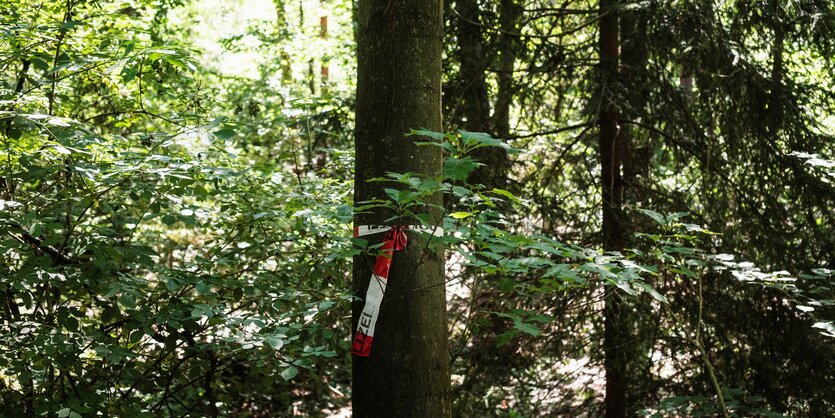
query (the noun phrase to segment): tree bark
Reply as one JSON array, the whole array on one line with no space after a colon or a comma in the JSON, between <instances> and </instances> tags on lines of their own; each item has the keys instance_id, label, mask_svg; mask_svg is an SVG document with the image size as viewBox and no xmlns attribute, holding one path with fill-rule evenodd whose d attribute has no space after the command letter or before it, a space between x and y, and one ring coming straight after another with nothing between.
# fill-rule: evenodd
<instances>
[{"instance_id":1,"label":"tree bark","mask_svg":"<svg viewBox=\"0 0 835 418\"><path fill-rule=\"evenodd\" d=\"M467 120L463 123L466 130L480 132L490 132L490 106L486 76L488 61L481 28L478 24L480 12L477 0L456 0L456 12L459 16L457 28L458 42L459 80L461 92L461 104L462 116Z\"/></svg>"},{"instance_id":2,"label":"tree bark","mask_svg":"<svg viewBox=\"0 0 835 418\"><path fill-rule=\"evenodd\" d=\"M650 96L646 75L648 59L646 23L646 16L634 11L624 11L620 16L620 61L619 72L621 79L626 85L626 110L619 117L626 121L647 120L648 115L645 109ZM628 128L623 130L623 151L622 155L623 179L623 198L625 202L636 203L643 202L646 198L644 193L647 187L641 183L649 181L649 173L652 150L641 130ZM635 222L629 222L626 229L624 240L635 230Z\"/></svg>"},{"instance_id":3,"label":"tree bark","mask_svg":"<svg viewBox=\"0 0 835 418\"><path fill-rule=\"evenodd\" d=\"M524 8L514 0L501 0L498 6L499 26L500 32L492 50L485 38L485 32L480 25L480 6L478 0L456 0L455 5L455 12L458 16L457 33L459 74L458 87L460 98L460 115L465 119L463 126L467 131L485 132L502 139L507 139L510 135L510 109L515 91L513 83L513 71L519 46L517 25ZM507 175L510 168L510 161L505 150L497 147L486 147L474 151L473 156L484 164L471 175L475 182L482 184L488 189L496 187L507 188ZM497 75L497 87L492 115L488 82L488 72L492 63Z\"/></svg>"},{"instance_id":4,"label":"tree bark","mask_svg":"<svg viewBox=\"0 0 835 418\"><path fill-rule=\"evenodd\" d=\"M284 0L274 0L274 5L276 9L276 24L279 34L281 40L288 40L289 34L288 25L286 15ZM282 84L286 85L292 83L291 58L286 49L282 48L279 54Z\"/></svg>"},{"instance_id":5,"label":"tree bark","mask_svg":"<svg viewBox=\"0 0 835 418\"><path fill-rule=\"evenodd\" d=\"M413 172L431 176L440 176L443 156L439 147L416 147L412 138L403 137L412 128L441 129L441 102L442 4L439 0L360 0L358 10L358 65L356 123L355 203L385 197L384 188L392 185L366 180L383 176L388 172ZM444 258L441 252L428 249L424 238L407 231L409 241L405 250L394 253L385 296L380 311L370 357L353 357L353 417L451 417L448 338L444 278ZM358 255L353 262L354 293L362 299L369 284L373 259ZM394 214L378 210L355 215L356 225L383 224ZM353 330L355 334L363 302L358 300L353 306ZM441 205L442 198L437 194L431 203ZM394 220L390 225L414 222ZM370 240L380 240L382 236L369 236Z\"/></svg>"},{"instance_id":6,"label":"tree bark","mask_svg":"<svg viewBox=\"0 0 835 418\"><path fill-rule=\"evenodd\" d=\"M499 16L501 33L497 41L498 45L499 61L496 102L493 115L494 131L498 138L507 139L510 135L510 111L516 89L514 85L514 75L515 63L518 53L519 41L515 33L519 32L517 26L524 8L514 0L501 0L499 7Z\"/></svg>"},{"instance_id":7,"label":"tree bark","mask_svg":"<svg viewBox=\"0 0 835 418\"><path fill-rule=\"evenodd\" d=\"M599 121L599 152L601 167L602 223L603 247L605 251L621 251L624 246L624 230L622 222L623 182L621 171L623 147L623 137L617 121L618 117L614 99L615 86L618 80L619 36L619 23L615 7L617 0L600 0L599 38L601 79L601 99ZM628 333L623 324L625 315L621 293L611 287L606 290L604 313L604 366L606 374L605 418L620 418L626 416L626 389L627 381L625 347L628 337Z\"/></svg>"},{"instance_id":8,"label":"tree bark","mask_svg":"<svg viewBox=\"0 0 835 418\"><path fill-rule=\"evenodd\" d=\"M619 319L619 334L623 351L621 355L624 365L626 388L625 413L634 410L634 406L651 396L652 386L652 361L649 354L655 345L659 323L655 320L639 319L640 316L654 311L651 303L644 298L620 300L620 310L611 314ZM620 42L620 62L618 73L625 90L623 94L625 105L618 116L621 121L651 121L646 109L650 94L647 78L648 55L646 22L648 17L643 10L623 10L619 16ZM625 122L621 122L621 139L622 203L640 206L649 200L650 169L653 149L647 132ZM630 246L633 233L641 229L640 219L625 216L621 219L623 246Z\"/></svg>"},{"instance_id":9,"label":"tree bark","mask_svg":"<svg viewBox=\"0 0 835 418\"><path fill-rule=\"evenodd\" d=\"M514 76L515 63L520 43L515 33L519 32L517 26L524 8L515 0L501 0L499 7L499 20L501 33L497 40L497 54L498 62L496 98L491 121L493 135L498 138L506 140L510 137L510 111L515 93ZM475 172L485 178L483 182L489 189L494 187L503 188L509 188L509 182L507 177L511 168L511 162L506 151L496 147L487 147L478 150L481 154L477 156L486 165Z\"/></svg>"},{"instance_id":10,"label":"tree bark","mask_svg":"<svg viewBox=\"0 0 835 418\"><path fill-rule=\"evenodd\" d=\"M771 0L769 5L773 13L772 18L773 42L771 52L772 57L771 79L772 85L768 105L769 121L768 125L771 134L777 134L783 121L782 102L783 57L784 53L785 31L782 22L782 12L780 4L777 0Z\"/></svg>"}]
</instances>

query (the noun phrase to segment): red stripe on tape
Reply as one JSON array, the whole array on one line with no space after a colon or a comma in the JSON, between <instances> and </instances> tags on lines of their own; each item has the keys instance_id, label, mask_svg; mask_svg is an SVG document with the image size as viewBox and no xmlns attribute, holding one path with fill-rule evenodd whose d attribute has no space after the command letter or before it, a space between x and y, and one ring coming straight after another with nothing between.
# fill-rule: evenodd
<instances>
[{"instance_id":1,"label":"red stripe on tape","mask_svg":"<svg viewBox=\"0 0 835 418\"><path fill-rule=\"evenodd\" d=\"M370 355L371 346L373 341L373 337L365 334L361 332L358 332L353 342L352 346L351 353L357 356L364 357L369 357Z\"/></svg>"},{"instance_id":2,"label":"red stripe on tape","mask_svg":"<svg viewBox=\"0 0 835 418\"><path fill-rule=\"evenodd\" d=\"M403 227L395 226L387 230L381 250L376 260L373 273L366 294L365 304L357 326L357 333L353 341L351 350L352 354L362 357L369 357L376 323L385 290L394 252L402 250L406 247L408 241ZM355 236L358 231L355 227Z\"/></svg>"}]
</instances>

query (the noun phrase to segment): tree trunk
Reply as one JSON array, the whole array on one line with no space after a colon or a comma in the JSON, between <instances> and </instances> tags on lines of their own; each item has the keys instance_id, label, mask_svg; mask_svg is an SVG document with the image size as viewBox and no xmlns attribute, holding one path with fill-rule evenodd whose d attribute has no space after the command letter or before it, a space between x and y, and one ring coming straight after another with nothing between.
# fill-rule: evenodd
<instances>
[{"instance_id":1,"label":"tree trunk","mask_svg":"<svg viewBox=\"0 0 835 418\"><path fill-rule=\"evenodd\" d=\"M520 42L516 34L519 30L517 26L524 8L514 0L501 0L499 7L499 20L501 32L498 36L497 43L498 66L497 70L497 90L492 119L492 134L498 138L507 140L510 136L510 111L515 92L514 79L514 68ZM487 179L484 183L488 189L495 187L502 188L509 188L508 176L511 166L511 162L505 150L497 147L481 148L479 157L485 164L482 171Z\"/></svg>"},{"instance_id":2,"label":"tree trunk","mask_svg":"<svg viewBox=\"0 0 835 418\"><path fill-rule=\"evenodd\" d=\"M622 204L640 206L649 200L650 169L653 149L646 131L628 123L628 121L651 121L646 109L650 94L647 78L648 55L646 22L648 17L642 10L623 10L619 17L620 38L619 77L625 89L623 94L626 105L618 116L621 121L620 140L622 196ZM649 354L655 345L660 324L653 314L652 303L645 298L635 299L620 300L620 310L612 315L619 318L619 334L623 340L621 344L627 387L625 410L628 413L650 396L652 389L652 361ZM630 237L641 229L640 219L624 216L621 220L623 246L630 246Z\"/></svg>"},{"instance_id":3,"label":"tree trunk","mask_svg":"<svg viewBox=\"0 0 835 418\"><path fill-rule=\"evenodd\" d=\"M459 74L457 89L460 96L460 115L465 119L463 126L465 130L488 133L503 140L510 136L509 115L514 93L513 72L519 44L516 27L524 8L514 0L501 0L498 9L500 33L495 43L495 49L491 49L485 38L485 32L480 25L480 8L478 0L457 0L454 5L457 16L457 35ZM484 164L473 173L472 179L490 189L494 187L506 188L510 163L506 151L497 147L485 147L474 151L473 156ZM488 72L492 62L497 73L497 88L492 115L488 82Z\"/></svg>"},{"instance_id":4,"label":"tree trunk","mask_svg":"<svg viewBox=\"0 0 835 418\"><path fill-rule=\"evenodd\" d=\"M782 12L780 7L780 3L776 0L771 0L769 5L772 10L773 16L772 28L774 35L771 53L772 56L771 77L772 86L768 103L769 122L768 125L771 134L776 134L780 129L784 116L781 108L782 104L782 93L783 63L785 32L781 18Z\"/></svg>"},{"instance_id":5,"label":"tree trunk","mask_svg":"<svg viewBox=\"0 0 835 418\"><path fill-rule=\"evenodd\" d=\"M455 0L455 12L457 16L457 55L459 67L459 78L457 82L460 93L460 114L463 118L463 129L470 131L492 133L490 113L491 109L487 81L487 71L490 59L484 40L484 36L480 23L480 11L478 0ZM494 159L499 150L503 155L505 151L498 148L486 147L473 152L473 156L484 164L473 173L471 179L476 182L492 188L497 176Z\"/></svg>"},{"instance_id":6,"label":"tree trunk","mask_svg":"<svg viewBox=\"0 0 835 418\"><path fill-rule=\"evenodd\" d=\"M384 188L392 185L366 180L383 176L388 172L413 172L433 176L440 176L443 155L438 147L416 147L404 134L413 128L441 129L441 102L442 3L437 0L360 0L358 10L358 64L356 124L355 204L374 198L385 198ZM449 417L451 413L449 377L449 361L443 254L428 249L424 238L407 231L409 241L405 250L394 253L385 296L380 311L370 357L353 357L353 413L355 417ZM364 298L374 260L359 255L353 262L354 294ZM383 224L393 215L377 209L371 213L357 213L355 218L356 225ZM355 335L363 301L353 304L353 330ZM441 205L442 198L438 194L431 203ZM373 242L383 238L374 234L368 238Z\"/></svg>"},{"instance_id":7,"label":"tree trunk","mask_svg":"<svg viewBox=\"0 0 835 418\"><path fill-rule=\"evenodd\" d=\"M614 100L615 85L618 80L619 28L618 17L614 6L617 0L600 0L599 40L601 79L602 83L599 121L602 205L602 224L603 248L607 251L620 251L624 248L622 217L623 180L621 176L622 153L624 148ZM626 365L625 346L628 341L628 333L623 324L625 315L621 294L617 290L610 287L607 291L604 310L604 364L606 375L605 418L618 418L626 416Z\"/></svg>"},{"instance_id":8,"label":"tree trunk","mask_svg":"<svg viewBox=\"0 0 835 418\"><path fill-rule=\"evenodd\" d=\"M513 83L515 64L520 42L515 34L519 32L517 26L524 8L514 0L501 0L499 7L500 28L502 31L497 40L498 45L499 61L496 103L494 107L494 133L500 138L505 139L510 136L510 111L516 89ZM506 158L506 152L501 154Z\"/></svg>"},{"instance_id":9,"label":"tree trunk","mask_svg":"<svg viewBox=\"0 0 835 418\"><path fill-rule=\"evenodd\" d=\"M279 38L283 41L289 40L289 31L286 14L284 0L275 0L274 3L276 10L276 24L279 34ZM292 83L291 57L284 47L282 46L279 54L282 84L287 85Z\"/></svg>"},{"instance_id":10,"label":"tree trunk","mask_svg":"<svg viewBox=\"0 0 835 418\"><path fill-rule=\"evenodd\" d=\"M462 115L466 120L463 125L466 130L480 132L490 132L490 107L486 75L488 65L481 27L478 25L480 12L477 0L456 0L456 11L459 16L457 28L458 42L459 80L461 92L461 105Z\"/></svg>"},{"instance_id":11,"label":"tree trunk","mask_svg":"<svg viewBox=\"0 0 835 418\"><path fill-rule=\"evenodd\" d=\"M625 97L627 101L626 109L619 117L624 120L622 133L623 139L622 163L623 171L623 198L625 202L638 203L645 201L647 187L644 183L648 183L652 152L652 148L642 130L629 125L627 121L647 121L650 116L646 110L650 95L646 74L648 61L646 16L636 11L623 11L620 17L620 61L619 72L621 79L626 85ZM625 242L636 227L634 221L625 226Z\"/></svg>"}]
</instances>

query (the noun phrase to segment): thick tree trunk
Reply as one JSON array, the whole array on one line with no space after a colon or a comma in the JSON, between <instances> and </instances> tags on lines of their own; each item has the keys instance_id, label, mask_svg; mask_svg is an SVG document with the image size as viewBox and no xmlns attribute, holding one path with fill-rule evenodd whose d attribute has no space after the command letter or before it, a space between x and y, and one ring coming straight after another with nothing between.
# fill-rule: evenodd
<instances>
[{"instance_id":1,"label":"thick tree trunk","mask_svg":"<svg viewBox=\"0 0 835 418\"><path fill-rule=\"evenodd\" d=\"M414 172L429 175L440 175L443 155L438 147L416 147L404 134L412 128L441 129L441 103L442 2L436 0L360 0L358 14L358 77L357 81L355 203L375 198L386 198L383 189L392 185L366 181L389 172ZM449 386L449 361L443 254L429 250L424 239L407 231L409 241L405 250L394 253L386 291L379 315L370 358L353 357L353 412L355 417L449 417L451 413ZM363 298L370 280L372 259L360 255L353 260L354 293ZM376 211L356 214L355 224L383 224L393 214ZM363 302L358 300L353 306L355 333ZM441 196L435 196L434 203L441 204ZM372 241L383 237L369 236Z\"/></svg>"},{"instance_id":2,"label":"thick tree trunk","mask_svg":"<svg viewBox=\"0 0 835 418\"><path fill-rule=\"evenodd\" d=\"M623 181L621 174L623 139L617 120L617 113L613 97L618 75L619 37L619 21L614 7L616 0L600 0L599 42L602 88L599 120L602 205L602 224L603 246L605 251L619 251L623 249L624 228L622 222ZM606 376L605 414L606 418L618 418L626 416L626 389L627 381L625 347L628 341L628 333L624 325L625 314L621 295L617 290L609 288L605 297L604 318L604 364Z\"/></svg>"}]
</instances>

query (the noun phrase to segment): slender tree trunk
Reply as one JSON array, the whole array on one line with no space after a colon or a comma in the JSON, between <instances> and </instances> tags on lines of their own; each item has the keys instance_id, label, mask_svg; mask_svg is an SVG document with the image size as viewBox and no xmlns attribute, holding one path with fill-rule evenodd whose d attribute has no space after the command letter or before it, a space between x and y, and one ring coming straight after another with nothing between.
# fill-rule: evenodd
<instances>
[{"instance_id":1,"label":"slender tree trunk","mask_svg":"<svg viewBox=\"0 0 835 418\"><path fill-rule=\"evenodd\" d=\"M646 108L650 96L646 74L648 61L646 14L639 10L624 10L620 16L620 62L619 71L620 81L625 84L624 98L627 103L619 117L622 121L620 134L622 139L621 154L623 203L640 206L647 201L650 179L649 174L653 149L646 131L629 124L625 121L650 121ZM620 300L620 311L612 313L619 317L620 334L623 338L622 347L624 351L621 357L624 361L624 369L627 377L626 412L633 410L633 406L641 403L652 392L652 363L650 353L655 344L659 327L658 318L652 318L653 306L646 298L638 299ZM636 218L623 216L622 223L622 239L625 246L630 246L630 238L640 227ZM640 319L640 315L650 315Z\"/></svg>"},{"instance_id":2,"label":"slender tree trunk","mask_svg":"<svg viewBox=\"0 0 835 418\"><path fill-rule=\"evenodd\" d=\"M620 17L620 41L621 45L619 73L628 90L626 94L627 106L620 118L626 121L636 121L640 119L646 122L649 116L645 110L649 99L648 82L645 75L647 70L648 57L647 44L647 34L643 16L635 11L624 11ZM640 183L649 181L648 176L652 151L641 129L632 128L627 124L622 124L624 129L622 133L624 141L622 154L624 201L631 203L640 203L646 199L644 192L646 188ZM629 236L636 226L630 221L625 235Z\"/></svg>"},{"instance_id":3,"label":"slender tree trunk","mask_svg":"<svg viewBox=\"0 0 835 418\"><path fill-rule=\"evenodd\" d=\"M285 40L289 39L289 30L286 15L284 0L274 0L274 4L276 9L276 25L280 34L280 39ZM290 84L292 81L291 58L284 48L282 48L279 55L282 78L282 84Z\"/></svg>"},{"instance_id":4,"label":"slender tree trunk","mask_svg":"<svg viewBox=\"0 0 835 418\"><path fill-rule=\"evenodd\" d=\"M456 12L459 16L457 28L458 44L459 80L461 92L461 114L465 119L464 128L471 131L484 132L490 132L490 107L486 75L488 65L482 31L479 25L479 6L477 0L456 0Z\"/></svg>"},{"instance_id":5,"label":"slender tree trunk","mask_svg":"<svg viewBox=\"0 0 835 418\"><path fill-rule=\"evenodd\" d=\"M785 32L782 22L782 12L780 7L780 3L776 0L771 0L770 5L773 20L772 27L774 35L771 54L772 58L771 78L772 84L769 100L769 112L770 116L768 124L772 134L776 134L779 130L784 116L781 108L782 94L783 63Z\"/></svg>"},{"instance_id":6,"label":"slender tree trunk","mask_svg":"<svg viewBox=\"0 0 835 418\"><path fill-rule=\"evenodd\" d=\"M615 85L618 80L619 32L618 17L614 7L617 0L600 0L599 40L601 77L601 101L599 119L599 153L601 165L602 221L603 246L605 251L621 251L624 246L623 240L622 209L623 183L621 172L623 140L617 120L617 111L613 101ZM623 327L624 312L621 294L615 289L609 288L606 293L604 312L604 364L606 375L605 416L609 418L626 417L626 387L627 383L625 347L628 337L628 331Z\"/></svg>"},{"instance_id":7,"label":"slender tree trunk","mask_svg":"<svg viewBox=\"0 0 835 418\"><path fill-rule=\"evenodd\" d=\"M494 107L493 117L494 131L498 137L504 139L510 136L510 111L516 89L514 85L514 72L516 58L518 54L519 42L517 37L513 34L518 33L517 25L524 8L514 0L501 0L499 7L499 16L501 33L497 41L498 45L499 61L496 103ZM501 154L506 157L506 153Z\"/></svg>"},{"instance_id":8,"label":"slender tree trunk","mask_svg":"<svg viewBox=\"0 0 835 418\"><path fill-rule=\"evenodd\" d=\"M386 172L412 172L435 176L441 173L442 155L438 147L417 147L404 135L408 130L420 128L441 130L441 102L442 2L434 0L360 0L358 11L358 77L357 81L355 203L385 196L383 183L366 181L372 178L384 176ZM394 253L386 291L379 315L370 358L353 357L353 412L355 417L411 417L442 418L451 416L449 376L449 361L443 254L428 249L425 240L407 231L409 241L405 250ZM373 261L362 255L354 259L354 293L363 298L368 285ZM355 224L383 224L393 214L376 211L356 214ZM354 302L354 334L362 307L362 301ZM433 204L441 204L441 196L435 196ZM371 235L371 240L383 238Z\"/></svg>"},{"instance_id":9,"label":"slender tree trunk","mask_svg":"<svg viewBox=\"0 0 835 418\"><path fill-rule=\"evenodd\" d=\"M328 93L329 69L329 59L327 53L323 53L321 56L320 69L320 77L321 94L324 95ZM323 14L320 18L320 32L319 37L325 41L328 37L328 16ZM325 4L324 0L320 0L320 6Z\"/></svg>"},{"instance_id":10,"label":"slender tree trunk","mask_svg":"<svg viewBox=\"0 0 835 418\"><path fill-rule=\"evenodd\" d=\"M682 93L687 99L691 99L693 92L693 87L694 80L691 68L687 63L681 63L680 65L679 88Z\"/></svg>"},{"instance_id":11,"label":"slender tree trunk","mask_svg":"<svg viewBox=\"0 0 835 418\"><path fill-rule=\"evenodd\" d=\"M490 61L490 57L485 45L484 36L480 22L480 10L478 0L455 0L455 12L457 16L457 42L458 46L457 55L459 67L460 114L463 118L463 129L470 131L492 133L491 114L491 110L487 80L487 71ZM496 163L497 151L504 153L502 149L493 149L488 147L474 151L474 157L484 164L473 173L472 178L475 182L492 187L495 180L504 174L497 174Z\"/></svg>"},{"instance_id":12,"label":"slender tree trunk","mask_svg":"<svg viewBox=\"0 0 835 418\"><path fill-rule=\"evenodd\" d=\"M313 150L316 154L316 170L322 170L327 166L329 153L321 150L329 147L328 140L329 136L325 131L317 130L316 134L315 149ZM323 51L320 57L320 72L319 87L321 96L327 96L329 88L329 60L327 51ZM319 38L326 41L328 37L328 16L324 13L320 18L320 27ZM320 6L323 6L323 13L324 11L325 0L320 0Z\"/></svg>"},{"instance_id":13,"label":"slender tree trunk","mask_svg":"<svg viewBox=\"0 0 835 418\"><path fill-rule=\"evenodd\" d=\"M480 8L478 0L456 0L455 5L455 12L458 16L457 33L459 74L460 114L465 120L463 126L465 130L489 133L499 138L507 138L510 134L509 115L514 93L513 73L518 47L517 36L512 34L518 32L517 25L523 9L515 0L501 0L498 8L500 33L493 49L485 41L485 34L480 24ZM475 150L474 155L483 165L473 173L473 179L489 188L497 187L506 188L509 161L507 154L502 148L487 147ZM493 67L497 74L498 82L492 114L487 76L491 63L498 64Z\"/></svg>"},{"instance_id":14,"label":"slender tree trunk","mask_svg":"<svg viewBox=\"0 0 835 418\"><path fill-rule=\"evenodd\" d=\"M510 111L515 93L514 76L515 63L520 44L515 33L519 32L517 26L524 8L515 0L501 0L499 7L499 20L501 32L497 40L498 69L497 80L497 92L491 122L493 135L501 139L507 139L510 135ZM483 155L479 156L485 163L484 170L487 179L484 183L489 187L508 188L508 175L511 167L509 156L503 149L494 147L480 149Z\"/></svg>"},{"instance_id":15,"label":"slender tree trunk","mask_svg":"<svg viewBox=\"0 0 835 418\"><path fill-rule=\"evenodd\" d=\"M485 132L499 138L507 138L509 134L509 109L513 94L513 71L518 43L514 42L515 36L502 34L491 44L479 22L479 0L456 0L457 25L460 103L460 113L465 118L464 129L471 131ZM454 398L456 402L465 405L483 396L483 390L497 383L491 380L496 376L510 376L514 368L518 367L520 358L517 354L515 343L496 347L496 338L508 330L510 326L502 321L488 321L492 324L481 332L473 333L470 342L475 349L469 350L462 362L469 365L462 384L455 388ZM510 166L506 151L498 147L485 147L474 151L473 156L484 164L473 173L472 180L483 185L489 190L493 188L507 188L507 176ZM473 290L472 313L470 320L474 323L482 318L489 319L492 312L504 310L502 297L495 286L494 278L474 274L471 284ZM514 0L502 0L498 7L499 19L499 29L504 32L516 32L515 28L521 9ZM498 83L492 115L487 75L491 65L497 71ZM468 413L457 408L454 412L457 416Z\"/></svg>"}]
</instances>

